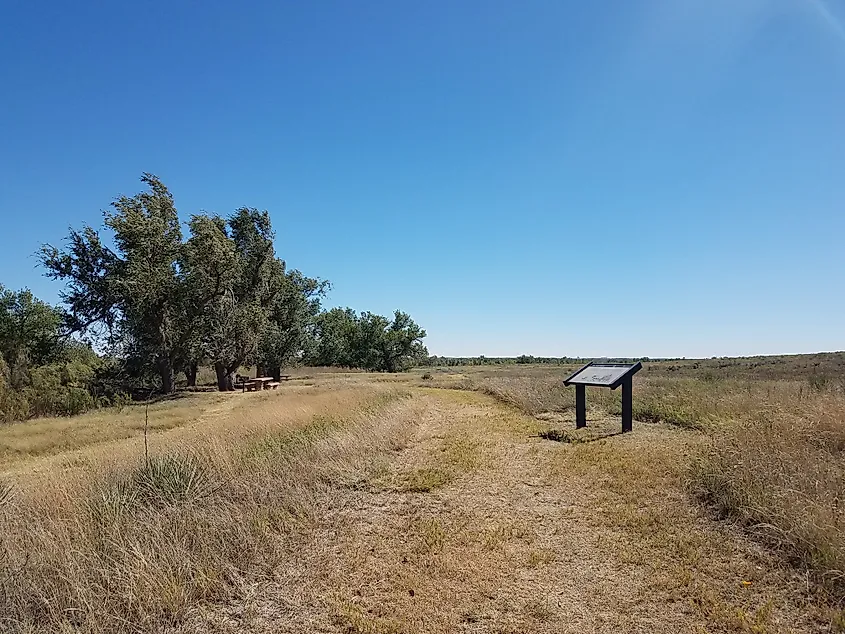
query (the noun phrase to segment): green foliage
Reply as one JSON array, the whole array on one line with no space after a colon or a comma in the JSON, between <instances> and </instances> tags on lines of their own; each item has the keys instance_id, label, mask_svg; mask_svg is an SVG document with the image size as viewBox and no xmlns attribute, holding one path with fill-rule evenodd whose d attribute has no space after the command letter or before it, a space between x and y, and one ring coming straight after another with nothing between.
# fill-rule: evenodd
<instances>
[{"instance_id":1,"label":"green foliage","mask_svg":"<svg viewBox=\"0 0 845 634\"><path fill-rule=\"evenodd\" d=\"M28 290L14 292L0 288L0 421L5 422L20 420L39 415L68 415L80 413L94 406L96 401L90 391L91 382L99 362L98 356L80 342L69 341L61 329L61 315L59 311L34 297Z\"/></svg>"},{"instance_id":2,"label":"green foliage","mask_svg":"<svg viewBox=\"0 0 845 634\"><path fill-rule=\"evenodd\" d=\"M295 269L285 273L285 283L281 291L268 308L268 322L259 345L258 360L259 364L275 372L282 367L296 361L308 343L308 333L320 311L320 301L330 286L328 282L307 277Z\"/></svg>"},{"instance_id":3,"label":"green foliage","mask_svg":"<svg viewBox=\"0 0 845 634\"><path fill-rule=\"evenodd\" d=\"M141 177L148 190L132 197L119 197L104 215L104 227L111 235L115 250L108 248L96 229L71 230L64 249L43 245L40 256L48 276L67 283L62 298L69 309L64 319L68 330L98 339L119 360L128 376L141 382L154 373L164 393L175 390L175 372L182 370L192 378L199 363L208 362L216 368L220 390L232 389L232 374L241 366L261 362L278 367L301 354L308 323L319 310L319 300L328 284L286 269L285 263L275 255L269 213L252 208L240 208L227 220L215 215L194 215L188 224L190 235L185 241L172 195L159 178L146 173Z\"/></svg>"},{"instance_id":4,"label":"green foliage","mask_svg":"<svg viewBox=\"0 0 845 634\"><path fill-rule=\"evenodd\" d=\"M62 250L45 244L41 251L41 259L49 277L65 281L68 287L62 296L69 309L69 324L74 330L85 331L97 326L106 326L108 343L121 348L123 353L153 367L160 376L163 392L174 390L174 367L185 331L186 295L179 269L182 247L182 231L172 195L158 178L145 173L141 180L150 189L133 197L122 196L112 203L112 209L104 212L104 226L111 231L116 250L105 247L98 233L90 227L69 233L69 246Z\"/></svg>"},{"instance_id":5,"label":"green foliage","mask_svg":"<svg viewBox=\"0 0 845 634\"><path fill-rule=\"evenodd\" d=\"M563 357L537 357L529 355L521 355L517 357L486 357L482 355L475 357L440 357L435 355L423 360L421 364L432 366L450 367L465 366L494 366L519 364L552 365L572 365L586 363L591 359Z\"/></svg>"},{"instance_id":6,"label":"green foliage","mask_svg":"<svg viewBox=\"0 0 845 634\"><path fill-rule=\"evenodd\" d=\"M214 366L219 390L232 390L234 373L239 367L257 365L260 373L279 375L283 366L308 359L320 365L335 365L398 372L428 358L422 341L426 333L406 314L396 310L392 318L340 309L322 313L320 303L330 284L288 268L276 254L269 212L243 206L227 218L204 214L191 216L185 237L172 194L158 177L145 172L141 178L146 190L133 196L120 196L103 215L103 228L71 229L62 248L43 244L39 256L48 277L66 283L60 295L66 308L62 312L34 298L27 290L16 293L0 290L0 419L15 420L42 414L74 414L96 405L125 404L125 394L147 393L156 383L165 394L176 390L176 372L184 372L189 386L194 384L200 364ZM75 335L106 354L101 358L70 337Z\"/></svg>"},{"instance_id":7,"label":"green foliage","mask_svg":"<svg viewBox=\"0 0 845 634\"><path fill-rule=\"evenodd\" d=\"M34 297L28 289L16 292L4 288L0 284L0 352L8 367L8 379L17 388L25 384L28 366L46 364L59 358L62 351L59 328L61 317L59 311Z\"/></svg>"},{"instance_id":8,"label":"green foliage","mask_svg":"<svg viewBox=\"0 0 845 634\"><path fill-rule=\"evenodd\" d=\"M29 403L23 393L15 389L12 384L10 371L4 359L0 355L0 422L9 422L18 420L22 420L29 417L30 410Z\"/></svg>"},{"instance_id":9,"label":"green foliage","mask_svg":"<svg viewBox=\"0 0 845 634\"><path fill-rule=\"evenodd\" d=\"M426 334L407 314L397 310L392 319L366 311L358 315L351 309L336 309L320 314L315 321L311 355L306 361L313 365L353 367L376 371L395 372L406 370L429 356L422 342Z\"/></svg>"},{"instance_id":10,"label":"green foliage","mask_svg":"<svg viewBox=\"0 0 845 634\"><path fill-rule=\"evenodd\" d=\"M116 392L109 401L112 407L116 408L118 412L122 411L122 410L133 402L131 396L124 392Z\"/></svg>"}]
</instances>

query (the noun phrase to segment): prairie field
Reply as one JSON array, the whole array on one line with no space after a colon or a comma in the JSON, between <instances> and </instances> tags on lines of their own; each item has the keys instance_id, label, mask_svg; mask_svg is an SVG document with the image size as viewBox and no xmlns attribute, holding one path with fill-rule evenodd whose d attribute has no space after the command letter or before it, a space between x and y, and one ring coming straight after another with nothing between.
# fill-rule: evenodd
<instances>
[{"instance_id":1,"label":"prairie field","mask_svg":"<svg viewBox=\"0 0 845 634\"><path fill-rule=\"evenodd\" d=\"M298 370L277 390L255 393L184 392L172 399L0 426L0 632L315 632L355 634L575 632L845 632L845 453L845 354L811 356L646 362L634 382L634 430L621 435L619 393L589 388L587 429L574 429L574 392L561 382L576 366L514 364L421 368L400 374Z\"/></svg>"}]
</instances>

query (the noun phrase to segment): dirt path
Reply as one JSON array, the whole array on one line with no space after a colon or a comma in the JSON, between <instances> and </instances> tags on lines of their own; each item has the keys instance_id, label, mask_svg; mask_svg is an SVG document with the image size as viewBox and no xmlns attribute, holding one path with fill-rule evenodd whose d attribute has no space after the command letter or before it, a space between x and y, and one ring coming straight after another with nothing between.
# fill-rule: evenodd
<instances>
[{"instance_id":1,"label":"dirt path","mask_svg":"<svg viewBox=\"0 0 845 634\"><path fill-rule=\"evenodd\" d=\"M321 516L273 579L245 585L239 604L206 610L191 622L190 629L223 632L334 632L387 634L405 632L609 632L816 632L826 630L825 616L812 607L800 578L737 533L707 518L687 497L681 484L684 452L692 438L671 428L639 423L632 434L581 444L554 443L531 437L543 424L475 393L427 390L406 404L410 438L402 451L374 458L363 481L327 488Z\"/></svg>"}]
</instances>

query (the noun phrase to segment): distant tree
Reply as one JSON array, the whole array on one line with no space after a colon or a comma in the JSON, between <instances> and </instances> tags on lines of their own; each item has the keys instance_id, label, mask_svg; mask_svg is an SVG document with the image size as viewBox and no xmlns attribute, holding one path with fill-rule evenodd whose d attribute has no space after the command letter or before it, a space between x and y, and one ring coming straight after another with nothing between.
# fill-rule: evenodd
<instances>
[{"instance_id":1,"label":"distant tree","mask_svg":"<svg viewBox=\"0 0 845 634\"><path fill-rule=\"evenodd\" d=\"M320 315L316 320L313 351L308 361L314 365L332 365L346 367L355 367L377 371L395 372L404 370L415 364L427 362L429 355L422 342L426 334L407 314L397 310L392 319L366 311L359 316L351 309L336 308Z\"/></svg>"},{"instance_id":2,"label":"distant tree","mask_svg":"<svg viewBox=\"0 0 845 634\"><path fill-rule=\"evenodd\" d=\"M29 290L11 291L0 285L0 354L5 362L10 383L14 387L22 386L31 366L40 366L56 361L60 356L63 348L60 327L62 317L60 311L33 296Z\"/></svg>"},{"instance_id":3,"label":"distant tree","mask_svg":"<svg viewBox=\"0 0 845 634\"><path fill-rule=\"evenodd\" d=\"M377 349L379 353L376 358L376 362L368 367L387 372L395 372L404 370L429 355L422 342L427 333L416 324L408 314L397 310L394 314L393 320L387 323L377 338ZM379 317L377 321L379 325L385 318Z\"/></svg>"},{"instance_id":4,"label":"distant tree","mask_svg":"<svg viewBox=\"0 0 845 634\"><path fill-rule=\"evenodd\" d=\"M62 415L78 413L94 406L97 402L93 381L101 363L100 358L89 348L80 342L67 338L61 311L34 297L30 290L10 291L0 285L0 422L22 420L37 415Z\"/></svg>"},{"instance_id":5,"label":"distant tree","mask_svg":"<svg viewBox=\"0 0 845 634\"><path fill-rule=\"evenodd\" d=\"M321 366L355 367L356 361L353 352L359 338L359 331L358 317L352 309L335 308L320 314L316 317L314 327L311 334L312 340L307 361L310 365Z\"/></svg>"}]
</instances>

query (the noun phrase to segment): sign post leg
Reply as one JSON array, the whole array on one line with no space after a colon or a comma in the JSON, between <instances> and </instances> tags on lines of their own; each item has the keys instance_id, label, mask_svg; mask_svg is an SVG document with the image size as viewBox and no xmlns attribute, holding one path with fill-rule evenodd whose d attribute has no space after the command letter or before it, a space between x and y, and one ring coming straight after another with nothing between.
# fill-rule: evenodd
<instances>
[{"instance_id":1,"label":"sign post leg","mask_svg":"<svg viewBox=\"0 0 845 634\"><path fill-rule=\"evenodd\" d=\"M576 428L582 428L586 426L586 387L583 385L576 385Z\"/></svg>"},{"instance_id":2,"label":"sign post leg","mask_svg":"<svg viewBox=\"0 0 845 634\"><path fill-rule=\"evenodd\" d=\"M632 378L628 377L623 381L622 388L622 431L623 433L632 431Z\"/></svg>"}]
</instances>

